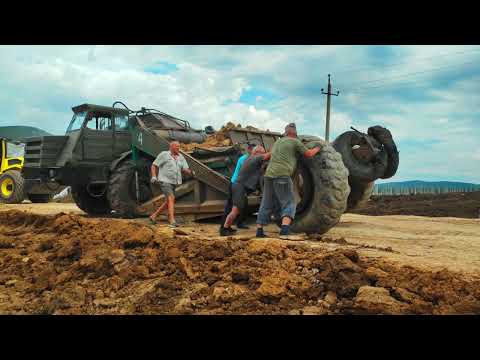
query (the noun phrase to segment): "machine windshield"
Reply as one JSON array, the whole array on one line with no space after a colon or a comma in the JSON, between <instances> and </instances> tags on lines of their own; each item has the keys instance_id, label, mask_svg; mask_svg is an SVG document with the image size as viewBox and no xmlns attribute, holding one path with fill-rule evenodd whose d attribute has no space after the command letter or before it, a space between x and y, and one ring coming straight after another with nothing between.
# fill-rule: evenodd
<instances>
[{"instance_id":1,"label":"machine windshield","mask_svg":"<svg viewBox=\"0 0 480 360\"><path fill-rule=\"evenodd\" d=\"M23 157L24 155L24 149L25 145L23 144L16 144L8 142L6 144L6 157L8 158L12 158Z\"/></svg>"},{"instance_id":2,"label":"machine windshield","mask_svg":"<svg viewBox=\"0 0 480 360\"><path fill-rule=\"evenodd\" d=\"M75 113L68 127L66 133L71 132L77 130L79 130L82 126L84 122L87 112L85 111L86 112L81 112Z\"/></svg>"}]
</instances>

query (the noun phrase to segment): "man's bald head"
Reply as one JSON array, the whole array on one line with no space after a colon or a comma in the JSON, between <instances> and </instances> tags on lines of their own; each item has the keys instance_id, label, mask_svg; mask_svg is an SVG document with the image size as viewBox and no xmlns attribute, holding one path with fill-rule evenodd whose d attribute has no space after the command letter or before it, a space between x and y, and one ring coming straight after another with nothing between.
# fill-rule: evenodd
<instances>
[{"instance_id":1,"label":"man's bald head","mask_svg":"<svg viewBox=\"0 0 480 360\"><path fill-rule=\"evenodd\" d=\"M258 145L256 146L255 146L252 152L252 155L257 155L264 154L266 152L263 146L259 145Z\"/></svg>"},{"instance_id":2,"label":"man's bald head","mask_svg":"<svg viewBox=\"0 0 480 360\"><path fill-rule=\"evenodd\" d=\"M297 137L297 132L295 123L289 123L285 128L285 135L291 137Z\"/></svg>"},{"instance_id":3,"label":"man's bald head","mask_svg":"<svg viewBox=\"0 0 480 360\"><path fill-rule=\"evenodd\" d=\"M179 154L180 147L180 143L177 141L172 141L170 144L170 150L172 154L177 155Z\"/></svg>"}]
</instances>

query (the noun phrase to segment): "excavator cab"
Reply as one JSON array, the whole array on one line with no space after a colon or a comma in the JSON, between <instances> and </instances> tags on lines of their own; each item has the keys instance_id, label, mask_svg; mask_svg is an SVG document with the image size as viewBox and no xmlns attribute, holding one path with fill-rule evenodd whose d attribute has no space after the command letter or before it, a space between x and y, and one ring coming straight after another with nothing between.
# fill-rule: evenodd
<instances>
[{"instance_id":1,"label":"excavator cab","mask_svg":"<svg viewBox=\"0 0 480 360\"><path fill-rule=\"evenodd\" d=\"M12 169L20 169L23 165L24 148L24 144L17 142L9 141L4 138L0 138L0 174Z\"/></svg>"}]
</instances>

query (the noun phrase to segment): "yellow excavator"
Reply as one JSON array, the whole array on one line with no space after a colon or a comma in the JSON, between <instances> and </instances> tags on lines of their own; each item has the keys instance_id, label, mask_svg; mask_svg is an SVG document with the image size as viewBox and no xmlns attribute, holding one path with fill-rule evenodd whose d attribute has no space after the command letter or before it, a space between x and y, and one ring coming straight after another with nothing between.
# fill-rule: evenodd
<instances>
[{"instance_id":1,"label":"yellow excavator","mask_svg":"<svg viewBox=\"0 0 480 360\"><path fill-rule=\"evenodd\" d=\"M5 138L0 138L0 202L7 203L21 203L26 197L24 186L24 180L21 174L21 170L24 163L24 144L18 142L10 141Z\"/></svg>"},{"instance_id":2,"label":"yellow excavator","mask_svg":"<svg viewBox=\"0 0 480 360\"><path fill-rule=\"evenodd\" d=\"M27 198L32 202L37 203L44 203L50 201L51 198L51 194L30 194L26 191L24 179L21 173L22 168L24 164L24 152L25 146L22 142L14 141L0 137L0 203L18 204Z\"/></svg>"}]
</instances>

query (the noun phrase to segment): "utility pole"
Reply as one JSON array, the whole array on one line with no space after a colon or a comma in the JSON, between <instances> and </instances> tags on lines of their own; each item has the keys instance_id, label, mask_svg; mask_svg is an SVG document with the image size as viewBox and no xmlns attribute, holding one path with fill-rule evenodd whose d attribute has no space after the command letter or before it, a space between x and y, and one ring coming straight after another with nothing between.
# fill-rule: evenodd
<instances>
[{"instance_id":1,"label":"utility pole","mask_svg":"<svg viewBox=\"0 0 480 360\"><path fill-rule=\"evenodd\" d=\"M328 83L327 92L324 92L324 91L323 87L321 90L322 94L328 95L327 96L327 101L326 120L325 141L329 141L330 121L330 113L331 95L336 96L340 95L338 90L336 94L331 93L331 87L330 74L328 74Z\"/></svg>"}]
</instances>

